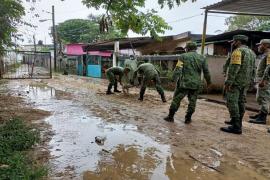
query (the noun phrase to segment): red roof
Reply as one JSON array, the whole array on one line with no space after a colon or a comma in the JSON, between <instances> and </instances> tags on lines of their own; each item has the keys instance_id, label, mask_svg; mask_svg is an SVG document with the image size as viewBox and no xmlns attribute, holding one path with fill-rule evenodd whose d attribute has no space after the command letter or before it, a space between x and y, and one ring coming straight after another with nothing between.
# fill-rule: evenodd
<instances>
[{"instance_id":1,"label":"red roof","mask_svg":"<svg viewBox=\"0 0 270 180\"><path fill-rule=\"evenodd\" d=\"M82 47L86 45L84 44L76 43L78 44L67 44L65 48L65 54L70 55L82 55L86 54L95 55L106 57L110 57L112 53L108 51L92 51L84 52Z\"/></svg>"}]
</instances>

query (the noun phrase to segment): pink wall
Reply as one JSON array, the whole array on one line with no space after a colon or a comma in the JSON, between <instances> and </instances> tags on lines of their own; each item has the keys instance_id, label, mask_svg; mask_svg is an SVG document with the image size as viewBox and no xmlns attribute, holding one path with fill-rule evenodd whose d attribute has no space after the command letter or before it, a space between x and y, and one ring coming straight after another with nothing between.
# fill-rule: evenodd
<instances>
[{"instance_id":1,"label":"pink wall","mask_svg":"<svg viewBox=\"0 0 270 180\"><path fill-rule=\"evenodd\" d=\"M65 54L70 55L80 55L87 54L87 53L83 51L82 46L84 46L84 44L67 44L65 47ZM92 55L96 55L106 57L110 57L112 53L107 51L88 51L88 54Z\"/></svg>"}]
</instances>

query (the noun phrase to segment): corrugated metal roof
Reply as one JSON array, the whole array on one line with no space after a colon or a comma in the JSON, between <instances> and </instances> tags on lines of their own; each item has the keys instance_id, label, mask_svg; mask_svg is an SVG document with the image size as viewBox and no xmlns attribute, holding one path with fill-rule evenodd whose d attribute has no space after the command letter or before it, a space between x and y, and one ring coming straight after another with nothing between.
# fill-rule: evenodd
<instances>
[{"instance_id":1,"label":"corrugated metal roof","mask_svg":"<svg viewBox=\"0 0 270 180\"><path fill-rule=\"evenodd\" d=\"M122 49L127 49L138 48L154 42L156 42L158 41L150 37L134 37L132 38L121 38L109 40L104 41L100 42L91 43L84 46L83 45L83 49L84 51L91 50L97 50L101 51L106 50L114 50L114 41L119 41L119 48ZM189 31L180 34L168 36L164 36L160 38L163 40L173 40L171 41L185 39L189 38L193 40L196 40L201 39L201 35L199 34L193 34ZM212 35L207 35L207 37L210 37Z\"/></svg>"},{"instance_id":2,"label":"corrugated metal roof","mask_svg":"<svg viewBox=\"0 0 270 180\"><path fill-rule=\"evenodd\" d=\"M227 41L232 40L234 35L238 35L239 34L248 36L251 41L255 41L255 43L258 43L261 39L268 38L266 39L270 38L270 32L256 31L240 30L237 30L233 31L227 32L213 36L206 38L206 42L223 41ZM196 42L198 42L198 43L202 43L201 42L200 40Z\"/></svg>"},{"instance_id":3,"label":"corrugated metal roof","mask_svg":"<svg viewBox=\"0 0 270 180\"><path fill-rule=\"evenodd\" d=\"M256 14L262 14L269 15L270 17L270 4L269 0L224 0L222 1L214 4L203 8L203 9L215 11L232 12L237 13Z\"/></svg>"}]
</instances>

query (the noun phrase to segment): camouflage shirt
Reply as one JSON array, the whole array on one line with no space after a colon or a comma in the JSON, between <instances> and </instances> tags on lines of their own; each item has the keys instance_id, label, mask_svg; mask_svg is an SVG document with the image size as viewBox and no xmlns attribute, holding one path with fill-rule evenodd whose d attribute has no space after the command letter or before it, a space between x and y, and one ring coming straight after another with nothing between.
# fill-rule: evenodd
<instances>
[{"instance_id":1,"label":"camouflage shirt","mask_svg":"<svg viewBox=\"0 0 270 180\"><path fill-rule=\"evenodd\" d=\"M257 69L256 75L258 80L270 80L269 70L270 62L270 53L264 53L260 58L260 59Z\"/></svg>"},{"instance_id":2,"label":"camouflage shirt","mask_svg":"<svg viewBox=\"0 0 270 180\"><path fill-rule=\"evenodd\" d=\"M210 73L209 73L207 61L205 57L201 55L194 51L192 51L180 55L178 62L175 69L175 74L177 74L178 78L178 84L181 88L192 89L200 89L202 85L201 74L204 73L204 77L209 85L211 82Z\"/></svg>"},{"instance_id":3,"label":"camouflage shirt","mask_svg":"<svg viewBox=\"0 0 270 180\"><path fill-rule=\"evenodd\" d=\"M137 77L137 73L142 74L145 78L149 79L153 79L155 76L159 75L159 72L153 64L149 63L145 63L141 64L135 71L134 73L134 77L135 79Z\"/></svg>"},{"instance_id":4,"label":"camouflage shirt","mask_svg":"<svg viewBox=\"0 0 270 180\"><path fill-rule=\"evenodd\" d=\"M254 52L246 46L243 45L232 52L230 64L228 68L227 78L225 82L226 85L229 85L241 87L245 87L249 86L252 81L254 80L255 76L255 62L256 56Z\"/></svg>"},{"instance_id":5,"label":"camouflage shirt","mask_svg":"<svg viewBox=\"0 0 270 180\"><path fill-rule=\"evenodd\" d=\"M124 73L123 71L124 71L122 67L112 67L106 70L106 74L113 73L111 74L118 75L120 79L121 79Z\"/></svg>"}]
</instances>

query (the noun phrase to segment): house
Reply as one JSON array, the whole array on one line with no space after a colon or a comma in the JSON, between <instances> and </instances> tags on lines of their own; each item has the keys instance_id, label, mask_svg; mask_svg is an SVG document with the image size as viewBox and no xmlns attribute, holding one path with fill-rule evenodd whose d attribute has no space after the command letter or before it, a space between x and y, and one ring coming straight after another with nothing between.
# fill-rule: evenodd
<instances>
[{"instance_id":1,"label":"house","mask_svg":"<svg viewBox=\"0 0 270 180\"><path fill-rule=\"evenodd\" d=\"M74 74L85 76L94 77L102 77L102 67L110 66L111 58L112 53L108 51L89 51L85 52L82 47L86 45L85 44L79 43L72 43L74 44L69 44L65 45L64 54L64 61L61 66L63 67L61 68L66 68L69 73Z\"/></svg>"},{"instance_id":2,"label":"house","mask_svg":"<svg viewBox=\"0 0 270 180\"><path fill-rule=\"evenodd\" d=\"M228 56L231 52L231 45L228 41L232 40L234 35L242 34L248 36L249 38L248 46L251 47L256 54L258 54L256 45L261 39L270 38L270 32L254 31L240 30L237 30L233 31L227 32L213 36L206 38L206 44L205 48L210 47L209 49L212 49L211 52L206 53L208 62L209 70L211 74L212 78L212 83L215 85L216 89L222 89L225 79L225 78L222 72L223 72L223 66ZM202 42L199 39L198 43Z\"/></svg>"},{"instance_id":3,"label":"house","mask_svg":"<svg viewBox=\"0 0 270 180\"><path fill-rule=\"evenodd\" d=\"M84 51L90 51L88 50L94 51L98 50L101 51L105 50L109 51L113 51L114 49L114 45L115 41L119 41L119 44L120 54L129 55L135 55L139 56L144 55L155 55L174 54L178 54L184 52L184 48L187 42L190 41L196 41L202 38L200 34L192 34L190 31L179 34L169 36L165 36L161 37L161 40L156 40L150 37L143 37L125 38L121 38L110 40L92 43L87 45L84 47Z\"/></svg>"},{"instance_id":4,"label":"house","mask_svg":"<svg viewBox=\"0 0 270 180\"><path fill-rule=\"evenodd\" d=\"M161 37L161 40L156 40L150 37L122 38L104 41L89 44L84 47L84 51L97 51L97 50L101 51L105 50L108 51L113 51L114 47L115 41L119 41L119 50L120 48L119 54L120 53L118 65L123 64L123 60L127 58L131 55L135 55L141 60L153 63L153 64L157 64L165 70L170 69L170 70L174 69L175 65L177 62L177 58L167 58L169 56L164 56L165 58L151 58L147 56L151 55L168 55L170 56L183 53L187 42L192 41L197 41L202 38L200 34L193 34L189 31L177 35L165 36ZM209 46L209 51L213 51ZM206 36L210 38L210 35Z\"/></svg>"}]
</instances>

